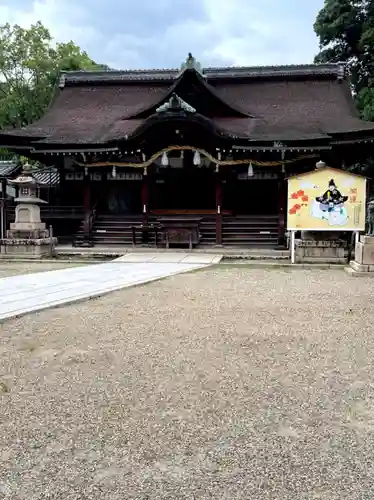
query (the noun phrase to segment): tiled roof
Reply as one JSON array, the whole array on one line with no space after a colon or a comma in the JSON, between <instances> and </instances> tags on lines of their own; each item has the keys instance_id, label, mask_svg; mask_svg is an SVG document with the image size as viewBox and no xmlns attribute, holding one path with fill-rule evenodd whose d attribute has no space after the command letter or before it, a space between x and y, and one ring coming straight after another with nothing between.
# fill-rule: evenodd
<instances>
[{"instance_id":1,"label":"tiled roof","mask_svg":"<svg viewBox=\"0 0 374 500\"><path fill-rule=\"evenodd\" d=\"M322 65L290 66L255 68L211 68L205 70L208 84L204 89L214 88L214 97L227 104L226 115L212 116L212 122L223 135L253 140L287 141L326 138L335 134L365 131L369 134L374 133L374 123L362 121L358 116L350 93L348 81L344 80L341 65ZM62 89L51 107L42 119L34 124L12 133L42 139L40 143L63 144L102 144L131 136L148 117L140 113L151 109L167 98L180 72L176 70L152 70L145 72L141 71L117 72L76 72L68 74L69 83ZM161 74L174 76L172 82L167 81L150 82L146 75L157 75L158 80ZM231 107L241 111L227 117L227 110ZM104 73L112 78L109 83L101 80ZM186 84L186 95L180 95L187 103L189 88Z\"/></svg>"},{"instance_id":2,"label":"tiled roof","mask_svg":"<svg viewBox=\"0 0 374 500\"><path fill-rule=\"evenodd\" d=\"M60 182L60 177L59 172L56 168L52 167L50 168L44 168L39 171L33 172L33 175L41 184L54 186ZM8 178L19 171L22 168L14 162L10 162L0 161L0 178Z\"/></svg>"},{"instance_id":3,"label":"tiled roof","mask_svg":"<svg viewBox=\"0 0 374 500\"><path fill-rule=\"evenodd\" d=\"M274 81L263 83L243 84L227 83L223 85L217 86L217 91L223 99L230 98L243 109L247 109L257 117L255 125L248 135L253 139L269 137L281 140L303 138L351 132L365 130L374 130L374 123L361 120L355 107L346 81L318 79L305 81Z\"/></svg>"},{"instance_id":4,"label":"tiled roof","mask_svg":"<svg viewBox=\"0 0 374 500\"><path fill-rule=\"evenodd\" d=\"M52 167L53 168L48 169L44 169L40 171L33 172L33 177L39 181L41 185L52 186L58 185L60 181L60 177L59 172L57 169Z\"/></svg>"},{"instance_id":5,"label":"tiled roof","mask_svg":"<svg viewBox=\"0 0 374 500\"><path fill-rule=\"evenodd\" d=\"M0 161L0 178L6 178L10 176L17 171L19 167L18 167L17 163L10 161Z\"/></svg>"}]
</instances>

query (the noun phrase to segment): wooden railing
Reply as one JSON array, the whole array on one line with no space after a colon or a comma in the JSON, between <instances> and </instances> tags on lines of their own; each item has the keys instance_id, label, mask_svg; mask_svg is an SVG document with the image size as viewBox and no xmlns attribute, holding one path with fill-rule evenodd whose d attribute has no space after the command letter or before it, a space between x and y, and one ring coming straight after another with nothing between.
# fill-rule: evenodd
<instances>
[{"instance_id":1,"label":"wooden railing","mask_svg":"<svg viewBox=\"0 0 374 500\"><path fill-rule=\"evenodd\" d=\"M190 216L197 216L216 215L217 211L216 209L154 209L150 211L150 213L157 216L177 216L181 215ZM232 215L232 210L222 210L221 213L223 215Z\"/></svg>"},{"instance_id":2,"label":"wooden railing","mask_svg":"<svg viewBox=\"0 0 374 500\"><path fill-rule=\"evenodd\" d=\"M93 234L93 228L95 221L97 213L96 206L94 206L91 211L87 213L83 221L83 237L78 237L76 236L73 242L73 246L78 247L76 246L87 247L94 247Z\"/></svg>"}]
</instances>

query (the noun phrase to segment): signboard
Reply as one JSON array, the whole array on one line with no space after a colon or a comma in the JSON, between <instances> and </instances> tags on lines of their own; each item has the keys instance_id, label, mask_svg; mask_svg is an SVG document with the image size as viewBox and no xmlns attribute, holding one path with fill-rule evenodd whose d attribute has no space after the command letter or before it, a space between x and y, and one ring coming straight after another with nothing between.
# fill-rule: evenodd
<instances>
[{"instance_id":1,"label":"signboard","mask_svg":"<svg viewBox=\"0 0 374 500\"><path fill-rule=\"evenodd\" d=\"M310 231L365 231L366 191L366 178L340 170L326 167L288 178L287 229L291 231L305 230Z\"/></svg>"}]
</instances>

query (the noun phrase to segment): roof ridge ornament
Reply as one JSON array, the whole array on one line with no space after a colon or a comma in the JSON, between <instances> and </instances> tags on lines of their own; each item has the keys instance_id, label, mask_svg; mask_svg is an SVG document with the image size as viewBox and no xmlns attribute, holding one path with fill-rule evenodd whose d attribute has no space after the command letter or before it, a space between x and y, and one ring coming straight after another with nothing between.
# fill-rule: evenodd
<instances>
[{"instance_id":1,"label":"roof ridge ornament","mask_svg":"<svg viewBox=\"0 0 374 500\"><path fill-rule=\"evenodd\" d=\"M202 75L203 75L202 64L197 61L195 57L193 57L192 53L188 53L188 56L186 60L181 66L181 72L182 72L189 69L193 69Z\"/></svg>"},{"instance_id":2,"label":"roof ridge ornament","mask_svg":"<svg viewBox=\"0 0 374 500\"><path fill-rule=\"evenodd\" d=\"M173 93L168 101L167 101L157 108L156 111L158 113L172 111L184 111L190 113L196 113L196 109L194 108L185 101L179 97L176 93Z\"/></svg>"}]
</instances>

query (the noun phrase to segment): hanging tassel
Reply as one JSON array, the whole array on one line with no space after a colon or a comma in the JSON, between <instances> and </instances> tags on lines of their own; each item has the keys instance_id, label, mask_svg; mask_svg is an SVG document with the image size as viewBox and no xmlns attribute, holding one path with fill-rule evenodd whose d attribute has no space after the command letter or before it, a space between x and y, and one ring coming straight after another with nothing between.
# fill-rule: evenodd
<instances>
[{"instance_id":1,"label":"hanging tassel","mask_svg":"<svg viewBox=\"0 0 374 500\"><path fill-rule=\"evenodd\" d=\"M248 177L253 177L254 173L252 164L251 162L248 166L248 171L247 173Z\"/></svg>"},{"instance_id":2,"label":"hanging tassel","mask_svg":"<svg viewBox=\"0 0 374 500\"><path fill-rule=\"evenodd\" d=\"M143 171L143 175L146 176L147 174L147 167L144 167Z\"/></svg>"},{"instance_id":3,"label":"hanging tassel","mask_svg":"<svg viewBox=\"0 0 374 500\"><path fill-rule=\"evenodd\" d=\"M88 167L85 167L84 172L85 172L85 176L88 176Z\"/></svg>"},{"instance_id":4,"label":"hanging tassel","mask_svg":"<svg viewBox=\"0 0 374 500\"><path fill-rule=\"evenodd\" d=\"M169 164L168 155L167 157L167 152L165 151L162 156L161 161L161 165L164 166L168 166Z\"/></svg>"},{"instance_id":5,"label":"hanging tassel","mask_svg":"<svg viewBox=\"0 0 374 500\"><path fill-rule=\"evenodd\" d=\"M181 159L185 158L184 157L184 152L182 149L180 156Z\"/></svg>"},{"instance_id":6,"label":"hanging tassel","mask_svg":"<svg viewBox=\"0 0 374 500\"><path fill-rule=\"evenodd\" d=\"M143 152L142 154L142 158L143 164L146 160L146 156Z\"/></svg>"},{"instance_id":7,"label":"hanging tassel","mask_svg":"<svg viewBox=\"0 0 374 500\"><path fill-rule=\"evenodd\" d=\"M200 153L197 149L194 154L193 160L193 164L196 165L196 166L201 164L201 160Z\"/></svg>"},{"instance_id":8,"label":"hanging tassel","mask_svg":"<svg viewBox=\"0 0 374 500\"><path fill-rule=\"evenodd\" d=\"M116 177L116 173L118 172L116 172L116 168L117 167L113 166L112 171L112 177L115 178Z\"/></svg>"},{"instance_id":9,"label":"hanging tassel","mask_svg":"<svg viewBox=\"0 0 374 500\"><path fill-rule=\"evenodd\" d=\"M218 173L219 171L219 167L218 162L216 165L215 172Z\"/></svg>"}]
</instances>

